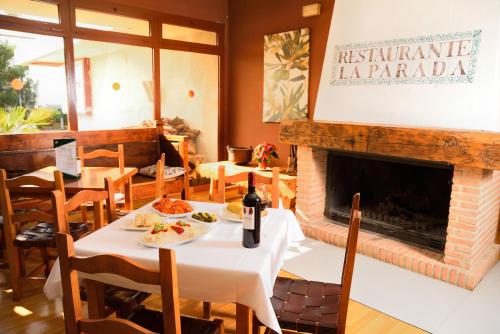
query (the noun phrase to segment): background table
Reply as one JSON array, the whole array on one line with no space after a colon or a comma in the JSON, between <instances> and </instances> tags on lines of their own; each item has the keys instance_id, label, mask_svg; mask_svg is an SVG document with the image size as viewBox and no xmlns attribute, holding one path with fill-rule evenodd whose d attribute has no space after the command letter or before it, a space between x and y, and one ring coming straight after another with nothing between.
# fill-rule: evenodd
<instances>
[{"instance_id":1,"label":"background table","mask_svg":"<svg viewBox=\"0 0 500 334\"><path fill-rule=\"evenodd\" d=\"M82 190L101 190L105 188L105 178L111 177L114 182L115 188L124 185L125 199L125 205L124 209L128 210L133 208L132 189L132 176L138 173L137 167L125 167L123 173L121 173L119 167L83 167L80 178L64 178L65 192L69 194L74 194ZM47 180L54 181L53 172L58 169L54 166L49 166L26 175L39 177Z\"/></svg>"},{"instance_id":2,"label":"background table","mask_svg":"<svg viewBox=\"0 0 500 334\"><path fill-rule=\"evenodd\" d=\"M219 161L221 162L203 163L198 166L200 175L211 179L210 190L210 197L212 200L217 189L218 169L220 165L225 166L225 172L227 176L235 175L240 173L253 171L260 175L272 177L272 170L265 171L259 170L255 166L249 165L238 165L228 161ZM284 207L289 209L293 207L292 203L296 195L296 176L291 176L280 172L280 180L279 184L280 194L283 201Z\"/></svg>"},{"instance_id":3,"label":"background table","mask_svg":"<svg viewBox=\"0 0 500 334\"><path fill-rule=\"evenodd\" d=\"M279 333L280 329L270 301L273 291L273 286L282 264L290 242L302 240L304 236L296 219L291 211L282 209L268 209L269 213L262 222L260 247L252 249L242 247L242 224L223 220L212 227L210 232L201 238L189 243L175 247L177 260L180 296L184 298L221 303L237 302L238 319L237 328L238 333L245 333L251 329L250 309L254 310L260 321ZM146 267L155 270L159 268L157 249L145 247L138 242L143 232L124 231L120 227L124 220L133 219L134 212L74 243L77 256L89 256L101 254L117 254L125 256ZM138 284L127 279L111 275L91 275L96 280L133 289L159 294L160 286ZM50 299L62 296L59 267L56 262L44 287L45 294ZM224 204L191 202L196 210L214 212L220 212ZM153 212L150 203L136 212L148 213Z\"/></svg>"}]
</instances>

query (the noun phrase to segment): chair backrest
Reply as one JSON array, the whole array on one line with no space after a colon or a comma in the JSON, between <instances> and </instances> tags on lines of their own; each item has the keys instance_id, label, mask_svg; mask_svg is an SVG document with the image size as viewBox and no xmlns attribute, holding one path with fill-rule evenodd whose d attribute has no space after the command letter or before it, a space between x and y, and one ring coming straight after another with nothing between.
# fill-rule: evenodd
<instances>
[{"instance_id":1,"label":"chair backrest","mask_svg":"<svg viewBox=\"0 0 500 334\"><path fill-rule=\"evenodd\" d=\"M85 160L90 160L102 157L109 158L118 158L118 165L121 173L125 172L124 171L124 151L123 144L118 144L117 148L118 147L117 151L113 151L102 149L97 150L85 153L83 145L78 147L78 157L80 160L82 170L85 165Z\"/></svg>"},{"instance_id":2,"label":"chair backrest","mask_svg":"<svg viewBox=\"0 0 500 334\"><path fill-rule=\"evenodd\" d=\"M108 223L112 222L116 220L116 207L114 199L114 184L112 179L108 177L105 180L105 190L98 191L92 190L83 190L77 193L70 199L66 201L63 193L57 190L52 192L52 205L55 211L57 232L65 233L69 233L69 223L67 218L69 213L80 209L81 205L88 202L93 202L94 222L94 231L100 228L105 224L104 215L103 202L106 201L107 219Z\"/></svg>"},{"instance_id":3,"label":"chair backrest","mask_svg":"<svg viewBox=\"0 0 500 334\"><path fill-rule=\"evenodd\" d=\"M338 326L339 333L344 333L351 286L356 253L357 243L361 217L361 211L359 210L360 200L360 194L356 193L353 197L351 211L348 234L346 249L345 253L341 284L342 288L339 305Z\"/></svg>"},{"instance_id":4,"label":"chair backrest","mask_svg":"<svg viewBox=\"0 0 500 334\"><path fill-rule=\"evenodd\" d=\"M165 193L164 187L165 177L164 169L165 165L165 153L161 153L161 158L157 161L156 165L156 169L155 192L155 198L160 198L161 196L162 198Z\"/></svg>"},{"instance_id":5,"label":"chair backrest","mask_svg":"<svg viewBox=\"0 0 500 334\"><path fill-rule=\"evenodd\" d=\"M58 189L64 195L64 183L62 174L59 170L54 171L54 180L52 181L33 176L22 176L11 179L7 179L5 170L0 169L0 205L4 222L5 233L8 245L15 238L18 230L17 226L34 221L50 223L55 221L54 215L49 201L51 192ZM15 209L28 209L16 213ZM14 204L14 198L23 198L18 201Z\"/></svg>"},{"instance_id":6,"label":"chair backrest","mask_svg":"<svg viewBox=\"0 0 500 334\"><path fill-rule=\"evenodd\" d=\"M247 182L249 172L244 172L237 174L229 176L225 176L225 166L221 164L218 168L218 178L217 201L220 203L225 203L225 185L228 183L232 183ZM272 177L262 175L257 173L255 175L255 180L256 184L262 183L271 186L271 200L273 208L279 208L279 199L280 195L279 186L279 176L280 172L279 167L274 167L272 170Z\"/></svg>"},{"instance_id":7,"label":"chair backrest","mask_svg":"<svg viewBox=\"0 0 500 334\"><path fill-rule=\"evenodd\" d=\"M58 232L57 237L57 244L60 264L63 294L63 302L66 333L73 334L83 332L91 334L98 333L110 334L115 333L152 333L128 320L103 318L97 319L82 319L81 304L77 271L89 274L107 273L121 276L142 284L161 285L161 292L164 332L170 334L181 334L177 274L175 254L175 250L159 248L159 259L160 267L159 272L147 269L122 256L116 255L101 255L85 258L75 257L72 236ZM89 309L94 308L97 301L91 297L97 295L97 291L89 291L98 287L99 283L88 280L91 284L87 284Z\"/></svg>"},{"instance_id":8,"label":"chair backrest","mask_svg":"<svg viewBox=\"0 0 500 334\"><path fill-rule=\"evenodd\" d=\"M189 163L189 140L188 136L176 135L159 135L159 152L166 155L163 160L164 164L173 167L184 167L185 172L182 178L183 180L183 200L189 200L190 196L190 179L189 172L190 168Z\"/></svg>"}]
</instances>

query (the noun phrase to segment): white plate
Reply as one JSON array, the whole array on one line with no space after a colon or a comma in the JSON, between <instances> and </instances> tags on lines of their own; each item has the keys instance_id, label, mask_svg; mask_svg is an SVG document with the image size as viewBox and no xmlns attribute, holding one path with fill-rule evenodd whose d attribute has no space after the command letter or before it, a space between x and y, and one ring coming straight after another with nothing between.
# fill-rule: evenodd
<instances>
[{"instance_id":1,"label":"white plate","mask_svg":"<svg viewBox=\"0 0 500 334\"><path fill-rule=\"evenodd\" d=\"M231 221L233 222L237 222L241 223L242 221L241 217L237 214L230 211L225 207L221 210L220 215L220 217L225 220ZM268 213L267 209L261 213L261 219L265 218L266 217Z\"/></svg>"},{"instance_id":2,"label":"white plate","mask_svg":"<svg viewBox=\"0 0 500 334\"><path fill-rule=\"evenodd\" d=\"M151 229L151 226L145 227L147 226L139 227L135 226L135 220L133 219L126 219L120 224L120 228L124 230L133 231L147 231Z\"/></svg>"},{"instance_id":3,"label":"white plate","mask_svg":"<svg viewBox=\"0 0 500 334\"><path fill-rule=\"evenodd\" d=\"M194 213L196 211L185 212L187 213L173 214L169 214L163 213L157 210L153 207L151 205L151 209L156 213L162 216L169 218L181 218L185 217Z\"/></svg>"},{"instance_id":4,"label":"white plate","mask_svg":"<svg viewBox=\"0 0 500 334\"><path fill-rule=\"evenodd\" d=\"M189 219L197 223L204 224L209 226L214 225L220 222L220 219L217 217L220 216L216 214L217 220L213 222L207 222L201 221L195 218L192 216L200 211L195 211L189 215Z\"/></svg>"},{"instance_id":5,"label":"white plate","mask_svg":"<svg viewBox=\"0 0 500 334\"><path fill-rule=\"evenodd\" d=\"M170 236L169 240L165 240L162 242L153 242L155 243L145 241L144 238L151 232L149 231L145 232L139 239L139 243L147 247L155 248L159 248L166 247L166 248L175 246L187 243L195 240L207 234L210 230L205 224L193 223L189 223L193 229L196 229L196 231L193 235L189 236L183 237L175 232L171 231L165 233L170 233Z\"/></svg>"}]
</instances>

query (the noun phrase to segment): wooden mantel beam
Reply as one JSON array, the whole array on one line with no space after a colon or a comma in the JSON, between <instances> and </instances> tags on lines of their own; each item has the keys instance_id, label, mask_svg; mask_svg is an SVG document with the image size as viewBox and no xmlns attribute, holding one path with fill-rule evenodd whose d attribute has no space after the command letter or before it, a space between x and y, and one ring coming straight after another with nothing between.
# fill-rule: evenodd
<instances>
[{"instance_id":1,"label":"wooden mantel beam","mask_svg":"<svg viewBox=\"0 0 500 334\"><path fill-rule=\"evenodd\" d=\"M411 128L356 124L322 122L304 121L283 121L280 127L280 141L285 144L302 145L347 151L440 162L464 166L500 170L500 133L494 132L469 131L423 128Z\"/></svg>"}]
</instances>

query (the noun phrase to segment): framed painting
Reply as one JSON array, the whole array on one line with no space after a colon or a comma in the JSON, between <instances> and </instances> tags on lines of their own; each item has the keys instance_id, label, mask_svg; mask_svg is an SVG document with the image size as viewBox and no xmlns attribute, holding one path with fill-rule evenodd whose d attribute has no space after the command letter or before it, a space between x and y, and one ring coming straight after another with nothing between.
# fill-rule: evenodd
<instances>
[{"instance_id":1,"label":"framed painting","mask_svg":"<svg viewBox=\"0 0 500 334\"><path fill-rule=\"evenodd\" d=\"M296 30L280 33L264 35L264 93L263 122L279 122L283 120L307 119L308 102L309 60L310 33L308 27Z\"/></svg>"}]
</instances>

